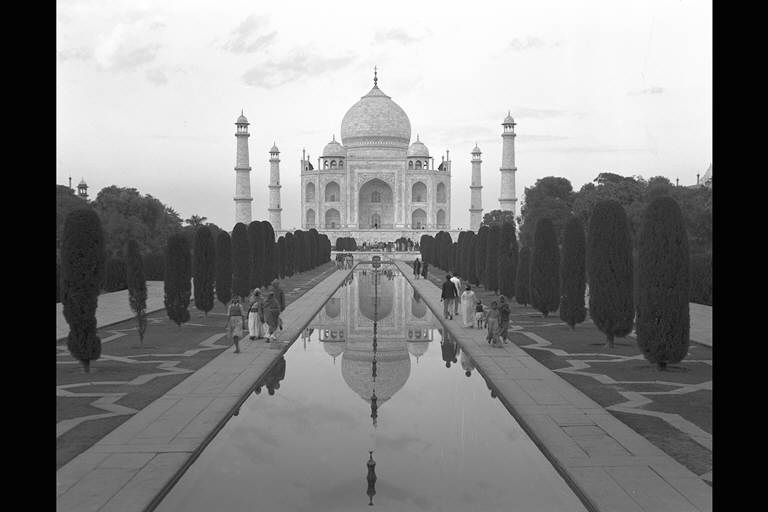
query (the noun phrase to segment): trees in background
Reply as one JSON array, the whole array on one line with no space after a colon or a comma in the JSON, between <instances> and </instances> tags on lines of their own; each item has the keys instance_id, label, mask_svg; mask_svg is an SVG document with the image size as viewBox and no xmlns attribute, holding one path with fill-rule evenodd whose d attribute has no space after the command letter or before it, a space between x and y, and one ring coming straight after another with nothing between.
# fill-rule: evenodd
<instances>
[{"instance_id":1,"label":"trees in background","mask_svg":"<svg viewBox=\"0 0 768 512\"><path fill-rule=\"evenodd\" d=\"M214 242L211 232L207 226L202 225L196 229L194 244L193 267L193 275L195 307L206 315L214 307L214 287L216 276L216 256Z\"/></svg>"},{"instance_id":2,"label":"trees in background","mask_svg":"<svg viewBox=\"0 0 768 512\"><path fill-rule=\"evenodd\" d=\"M661 196L651 201L647 208L638 242L639 248L639 285L636 332L638 347L649 362L658 366L659 370L665 370L668 364L678 363L687 355L689 344L690 317L689 310L689 268L690 260L687 234L680 206L670 196Z\"/></svg>"},{"instance_id":3,"label":"trees in background","mask_svg":"<svg viewBox=\"0 0 768 512\"><path fill-rule=\"evenodd\" d=\"M523 246L520 250L518 261L518 265L516 277L515 293L516 303L527 306L530 301L530 277L531 251L528 246Z\"/></svg>"},{"instance_id":4,"label":"trees in background","mask_svg":"<svg viewBox=\"0 0 768 512\"><path fill-rule=\"evenodd\" d=\"M237 297L244 298L248 295L250 291L251 259L248 229L244 223L237 223L234 227L231 235L232 255L232 294Z\"/></svg>"},{"instance_id":5,"label":"trees in background","mask_svg":"<svg viewBox=\"0 0 768 512\"><path fill-rule=\"evenodd\" d=\"M485 265L485 278L483 284L486 290L497 292L499 283L498 274L499 251L500 243L501 228L498 224L490 227L487 237L487 241Z\"/></svg>"},{"instance_id":6,"label":"trees in background","mask_svg":"<svg viewBox=\"0 0 768 512\"><path fill-rule=\"evenodd\" d=\"M689 276L690 286L690 292L689 297L691 302L712 306L712 252L707 253L697 254L691 255L690 262L690 272Z\"/></svg>"},{"instance_id":7,"label":"trees in background","mask_svg":"<svg viewBox=\"0 0 768 512\"><path fill-rule=\"evenodd\" d=\"M545 217L538 220L534 236L534 243L531 256L530 279L530 303L533 308L539 311L546 317L549 313L558 310L560 298L559 267L559 252L554 224L551 219Z\"/></svg>"},{"instance_id":8,"label":"trees in background","mask_svg":"<svg viewBox=\"0 0 768 512\"><path fill-rule=\"evenodd\" d=\"M587 238L587 262L586 269L589 280L589 303L590 317L598 328L606 335L608 348L614 347L614 337L624 337L631 333L634 321L632 247L629 229L629 223L625 210L617 200L607 200L596 203L591 213Z\"/></svg>"},{"instance_id":9,"label":"trees in background","mask_svg":"<svg viewBox=\"0 0 768 512\"><path fill-rule=\"evenodd\" d=\"M216 282L215 286L216 296L219 301L225 305L227 305L231 299L233 271L232 260L232 249L230 236L226 231L220 230L216 239Z\"/></svg>"},{"instance_id":10,"label":"trees in background","mask_svg":"<svg viewBox=\"0 0 768 512\"><path fill-rule=\"evenodd\" d=\"M512 211L504 211L497 209L489 212L485 213L481 222L480 226L485 226L490 227L494 225L501 225L508 222L515 223L514 215Z\"/></svg>"},{"instance_id":11,"label":"trees in background","mask_svg":"<svg viewBox=\"0 0 768 512\"><path fill-rule=\"evenodd\" d=\"M138 243L134 240L130 240L127 245L126 254L126 278L129 295L129 304L136 317L137 323L137 328L140 340L140 345L143 346L143 340L147 326L146 304L147 298L147 290L146 281L143 268L143 262Z\"/></svg>"},{"instance_id":12,"label":"trees in background","mask_svg":"<svg viewBox=\"0 0 768 512\"><path fill-rule=\"evenodd\" d=\"M500 225L499 243L498 274L498 288L501 294L509 298L513 297L515 293L515 281L517 269L518 251L518 245L515 230L515 224L512 222L505 222Z\"/></svg>"},{"instance_id":13,"label":"trees in background","mask_svg":"<svg viewBox=\"0 0 768 512\"><path fill-rule=\"evenodd\" d=\"M545 217L551 219L556 234L562 232L562 228L571 214L571 210L575 199L572 186L569 180L561 177L548 176L537 180L534 186L525 188L525 200L521 209L520 243L533 247L533 239L538 220Z\"/></svg>"},{"instance_id":14,"label":"trees in background","mask_svg":"<svg viewBox=\"0 0 768 512\"><path fill-rule=\"evenodd\" d=\"M278 249L276 243L274 229L270 222L265 220L262 223L264 233L265 253L265 268L263 272L263 282L265 287L271 284L273 280L278 278L279 270L279 261L277 251Z\"/></svg>"},{"instance_id":15,"label":"trees in background","mask_svg":"<svg viewBox=\"0 0 768 512\"><path fill-rule=\"evenodd\" d=\"M486 274L485 270L486 268L488 240L490 228L487 226L481 226L478 231L475 252L475 275L478 281L478 285L486 282L485 278Z\"/></svg>"},{"instance_id":16,"label":"trees in background","mask_svg":"<svg viewBox=\"0 0 768 512\"><path fill-rule=\"evenodd\" d=\"M465 279L476 286L479 284L476 274L476 253L477 235L472 231L468 231L465 236L464 242L463 257L464 258L463 267L465 274Z\"/></svg>"},{"instance_id":17,"label":"trees in background","mask_svg":"<svg viewBox=\"0 0 768 512\"><path fill-rule=\"evenodd\" d=\"M431 265L434 265L434 237L425 234L421 236L419 246L422 261L426 262Z\"/></svg>"},{"instance_id":18,"label":"trees in background","mask_svg":"<svg viewBox=\"0 0 768 512\"><path fill-rule=\"evenodd\" d=\"M560 263L560 296L559 314L561 319L574 330L576 323L581 323L586 319L585 296L586 274L586 241L583 227L579 217L572 216L565 225L562 237L562 255Z\"/></svg>"},{"instance_id":19,"label":"trees in background","mask_svg":"<svg viewBox=\"0 0 768 512\"><path fill-rule=\"evenodd\" d=\"M90 369L90 361L98 359L101 353L101 342L96 331L97 323L95 315L99 291L102 281L105 263L105 244L103 231L98 215L92 209L77 209L71 211L64 220L61 242L61 265L62 281L61 285L63 314L70 328L67 343L70 354L82 364L86 374Z\"/></svg>"},{"instance_id":20,"label":"trees in background","mask_svg":"<svg viewBox=\"0 0 768 512\"><path fill-rule=\"evenodd\" d=\"M248 225L247 230L249 245L250 260L249 267L249 290L264 286L267 277L266 273L267 263L266 232L265 227L261 221L255 220Z\"/></svg>"},{"instance_id":21,"label":"trees in background","mask_svg":"<svg viewBox=\"0 0 768 512\"><path fill-rule=\"evenodd\" d=\"M291 276L298 271L296 264L296 243L295 238L293 233L289 232L285 234L285 253L284 253L286 265L286 271L288 276Z\"/></svg>"},{"instance_id":22,"label":"trees in background","mask_svg":"<svg viewBox=\"0 0 768 512\"><path fill-rule=\"evenodd\" d=\"M191 297L191 255L188 240L181 232L169 237L166 252L166 260L164 288L164 303L169 318L180 326L191 318L188 309Z\"/></svg>"},{"instance_id":23,"label":"trees in background","mask_svg":"<svg viewBox=\"0 0 768 512\"><path fill-rule=\"evenodd\" d=\"M126 289L127 285L126 280L126 262L122 257L120 258L112 257L107 259L105 267L103 287L104 292L112 292Z\"/></svg>"}]
</instances>

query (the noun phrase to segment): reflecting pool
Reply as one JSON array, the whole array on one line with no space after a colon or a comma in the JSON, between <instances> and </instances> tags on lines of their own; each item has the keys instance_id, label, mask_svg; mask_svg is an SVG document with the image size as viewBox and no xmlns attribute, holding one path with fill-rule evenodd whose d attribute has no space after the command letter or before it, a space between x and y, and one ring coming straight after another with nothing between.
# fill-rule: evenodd
<instances>
[{"instance_id":1,"label":"reflecting pool","mask_svg":"<svg viewBox=\"0 0 768 512\"><path fill-rule=\"evenodd\" d=\"M305 511L360 511L371 505L385 511L584 511L585 507L495 396L474 365L397 270L386 265L377 270L361 265L318 313L304 333L259 382L253 392L156 508L161 511Z\"/></svg>"}]
</instances>

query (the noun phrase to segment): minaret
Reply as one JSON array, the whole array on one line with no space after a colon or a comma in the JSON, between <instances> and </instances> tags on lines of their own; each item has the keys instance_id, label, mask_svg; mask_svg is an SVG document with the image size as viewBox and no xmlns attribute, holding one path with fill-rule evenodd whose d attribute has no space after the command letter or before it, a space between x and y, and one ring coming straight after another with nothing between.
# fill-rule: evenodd
<instances>
[{"instance_id":1,"label":"minaret","mask_svg":"<svg viewBox=\"0 0 768 512\"><path fill-rule=\"evenodd\" d=\"M236 164L235 169L236 175L235 194L234 198L235 204L235 223L241 222L247 225L251 223L252 217L251 205L252 199L250 189L250 174L248 142L250 135L248 131L248 119L241 113L236 122L236 137L237 143Z\"/></svg>"},{"instance_id":2,"label":"minaret","mask_svg":"<svg viewBox=\"0 0 768 512\"><path fill-rule=\"evenodd\" d=\"M281 220L280 193L281 188L279 174L279 150L273 142L273 146L270 150L270 172L269 195L269 219L274 231L281 231Z\"/></svg>"},{"instance_id":3,"label":"minaret","mask_svg":"<svg viewBox=\"0 0 768 512\"><path fill-rule=\"evenodd\" d=\"M88 196L87 192L88 186L85 181L85 180L81 178L81 182L78 184L77 191L77 195L82 198L87 200Z\"/></svg>"},{"instance_id":4,"label":"minaret","mask_svg":"<svg viewBox=\"0 0 768 512\"><path fill-rule=\"evenodd\" d=\"M482 218L482 203L481 166L481 151L477 144L472 151L472 170L470 190L471 190L470 217L470 230L478 232Z\"/></svg>"},{"instance_id":5,"label":"minaret","mask_svg":"<svg viewBox=\"0 0 768 512\"><path fill-rule=\"evenodd\" d=\"M509 111L507 116L502 123L503 129L502 137L503 143L502 163L500 168L501 176L501 180L499 204L502 211L512 211L514 216L516 203L515 178L516 168L515 163L514 140L516 136L514 129L515 123Z\"/></svg>"}]
</instances>

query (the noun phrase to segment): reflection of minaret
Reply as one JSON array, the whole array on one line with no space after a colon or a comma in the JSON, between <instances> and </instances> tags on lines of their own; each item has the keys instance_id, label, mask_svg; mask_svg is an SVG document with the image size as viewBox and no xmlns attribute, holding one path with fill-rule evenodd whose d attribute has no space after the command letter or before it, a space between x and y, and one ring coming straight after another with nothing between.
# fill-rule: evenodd
<instances>
[{"instance_id":1,"label":"reflection of minaret","mask_svg":"<svg viewBox=\"0 0 768 512\"><path fill-rule=\"evenodd\" d=\"M472 158L471 162L472 168L471 181L470 190L471 188L470 217L470 230L474 231L478 231L481 223L483 210L482 204L481 165L481 152L477 144L472 152Z\"/></svg>"},{"instance_id":2,"label":"reflection of minaret","mask_svg":"<svg viewBox=\"0 0 768 512\"><path fill-rule=\"evenodd\" d=\"M373 334L373 348L372 371L372 378L373 384L371 400L371 416L374 428L377 426L377 419L378 415L377 411L378 407L377 402L377 398L375 392L375 388L377 373L377 325L378 313L377 309L378 297L378 270L374 268L374 311Z\"/></svg>"},{"instance_id":3,"label":"reflection of minaret","mask_svg":"<svg viewBox=\"0 0 768 512\"><path fill-rule=\"evenodd\" d=\"M376 494L375 485L377 478L375 471L376 462L372 457L372 451L369 451L369 459L366 463L368 472L367 477L368 486L366 494L368 495L369 499L369 506L373 506L373 496Z\"/></svg>"},{"instance_id":4,"label":"reflection of minaret","mask_svg":"<svg viewBox=\"0 0 768 512\"><path fill-rule=\"evenodd\" d=\"M509 112L502 124L503 128L502 138L503 142L502 162L500 170L501 174L501 180L499 204L502 211L510 211L515 215L515 206L517 201L515 187L515 177L517 169L515 165L515 148L514 144L516 135L514 130L515 122Z\"/></svg>"}]
</instances>

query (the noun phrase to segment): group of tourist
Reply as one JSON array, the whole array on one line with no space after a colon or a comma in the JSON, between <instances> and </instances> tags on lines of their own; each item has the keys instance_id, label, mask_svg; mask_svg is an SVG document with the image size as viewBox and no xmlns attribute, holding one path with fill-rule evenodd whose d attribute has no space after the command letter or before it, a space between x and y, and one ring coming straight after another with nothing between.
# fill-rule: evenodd
<instances>
[{"instance_id":1,"label":"group of tourist","mask_svg":"<svg viewBox=\"0 0 768 512\"><path fill-rule=\"evenodd\" d=\"M427 261L421 262L417 256L413 264L413 273L416 279L423 277L425 280L428 276L428 265Z\"/></svg>"},{"instance_id":2,"label":"group of tourist","mask_svg":"<svg viewBox=\"0 0 768 512\"><path fill-rule=\"evenodd\" d=\"M270 285L263 290L257 287L251 291L244 303L238 295L233 297L228 307L228 319L226 328L235 348L234 353L240 353L239 340L243 338L246 320L250 340L265 339L267 343L277 340L276 331L283 328L280 314L285 308L285 296L276 278Z\"/></svg>"},{"instance_id":3,"label":"group of tourist","mask_svg":"<svg viewBox=\"0 0 768 512\"><path fill-rule=\"evenodd\" d=\"M352 254L348 253L340 253L336 255L335 261L337 270L341 270L350 269L354 266L354 259Z\"/></svg>"},{"instance_id":4,"label":"group of tourist","mask_svg":"<svg viewBox=\"0 0 768 512\"><path fill-rule=\"evenodd\" d=\"M501 295L498 301L493 301L489 309L485 307L472 290L470 284L466 284L464 292L460 292L461 288L461 281L457 276L453 276L449 273L442 285L441 302L443 302L443 309L444 319L451 320L460 314L463 327L468 328L487 328L486 340L494 347L499 347L509 342L509 331L511 308L505 297ZM416 273L415 266L414 262L414 273Z\"/></svg>"}]
</instances>

